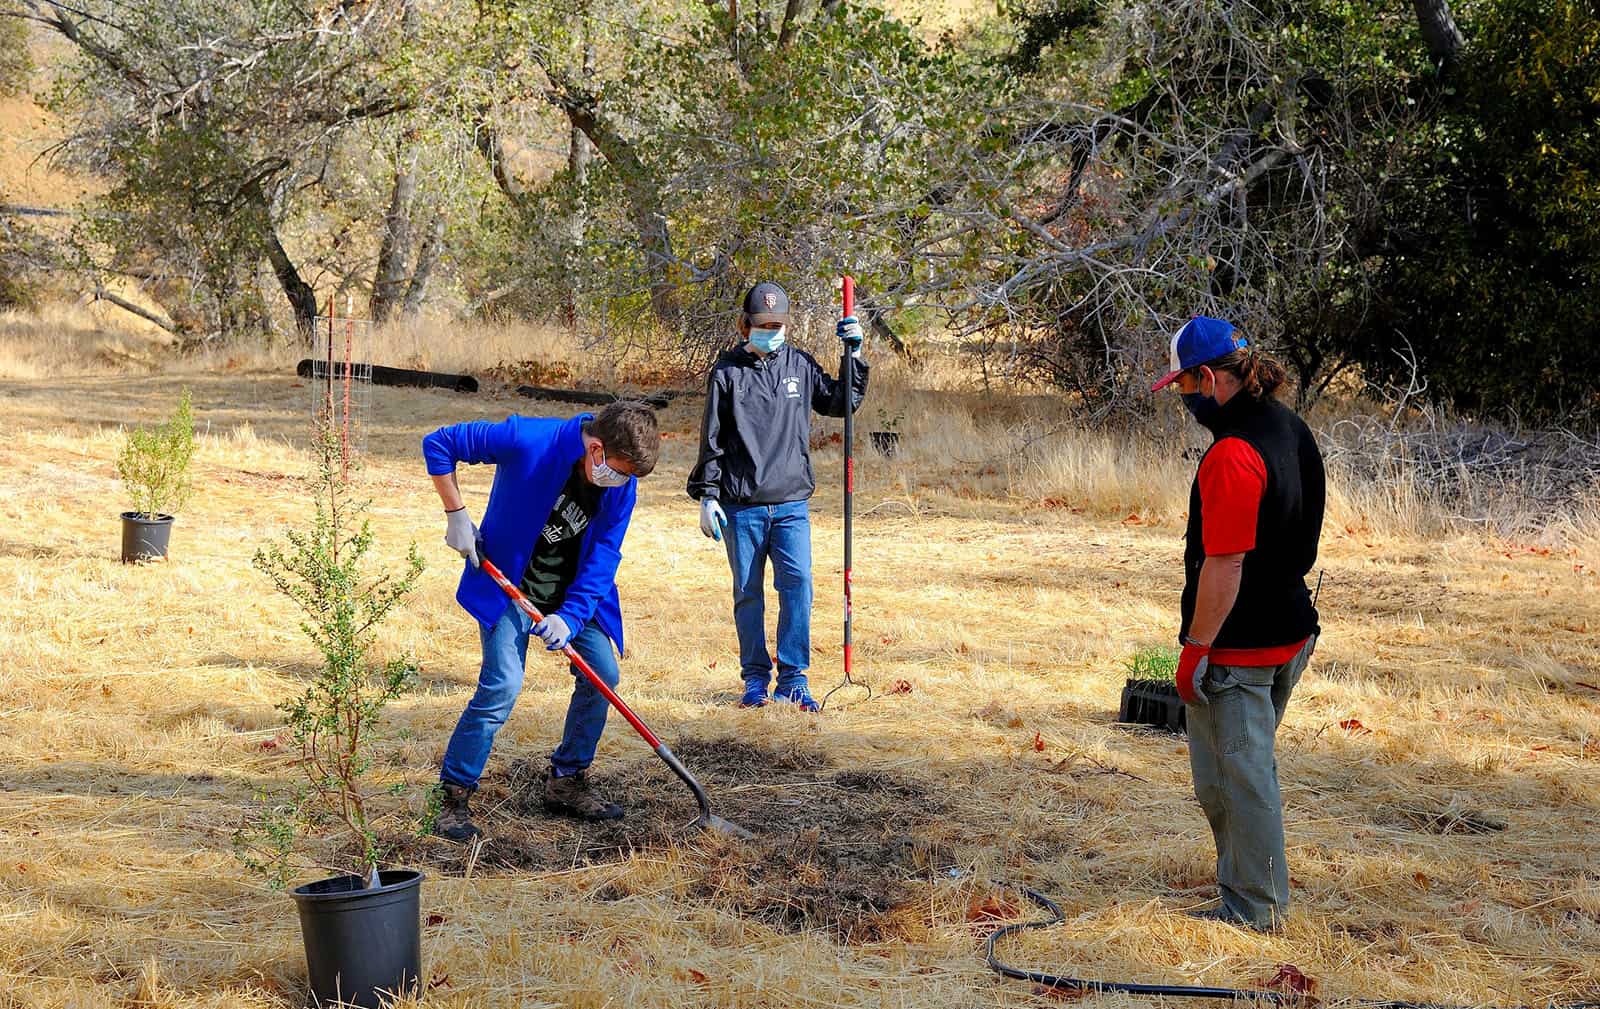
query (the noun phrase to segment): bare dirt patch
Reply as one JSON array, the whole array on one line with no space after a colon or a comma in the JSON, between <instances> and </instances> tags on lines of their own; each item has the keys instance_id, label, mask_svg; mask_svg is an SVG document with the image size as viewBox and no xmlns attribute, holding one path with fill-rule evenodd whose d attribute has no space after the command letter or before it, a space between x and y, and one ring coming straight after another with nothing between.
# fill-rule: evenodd
<instances>
[{"instance_id":1,"label":"bare dirt patch","mask_svg":"<svg viewBox=\"0 0 1600 1009\"><path fill-rule=\"evenodd\" d=\"M627 806L627 818L617 823L587 824L547 814L541 805L543 762L516 761L504 779L486 780L474 803L489 835L473 871L484 874L548 871L621 862L639 853L693 850L694 857L677 862L677 870L694 873L683 884L688 895L789 931L824 928L849 941L870 943L900 930L898 910L919 893L919 885L955 862L953 852L926 832L947 808L926 783L879 770L837 767L820 752L725 739L685 739L674 750L708 790L716 813L756 833L754 841L734 841L688 828L698 810L691 794L658 760L647 758L595 775L595 786ZM430 840L407 846L407 855L445 873L465 872L468 850ZM598 891L602 899L623 899L634 892L626 873Z\"/></svg>"}]
</instances>

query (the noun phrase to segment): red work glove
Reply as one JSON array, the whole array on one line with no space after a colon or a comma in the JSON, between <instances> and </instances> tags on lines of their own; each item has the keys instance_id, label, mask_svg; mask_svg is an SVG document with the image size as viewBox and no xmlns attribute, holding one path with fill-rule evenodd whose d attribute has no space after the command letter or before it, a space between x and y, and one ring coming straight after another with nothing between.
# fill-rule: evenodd
<instances>
[{"instance_id":1,"label":"red work glove","mask_svg":"<svg viewBox=\"0 0 1600 1009\"><path fill-rule=\"evenodd\" d=\"M1185 641L1180 655L1175 677L1177 688L1181 698L1186 704L1203 705L1209 702L1203 690L1203 685L1209 670L1209 654L1212 647L1191 641Z\"/></svg>"}]
</instances>

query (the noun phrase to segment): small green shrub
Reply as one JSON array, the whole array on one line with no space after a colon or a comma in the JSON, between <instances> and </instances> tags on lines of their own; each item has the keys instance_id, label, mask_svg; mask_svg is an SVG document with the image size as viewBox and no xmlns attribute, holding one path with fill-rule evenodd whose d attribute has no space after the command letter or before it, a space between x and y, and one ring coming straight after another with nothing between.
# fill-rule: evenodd
<instances>
[{"instance_id":1,"label":"small green shrub","mask_svg":"<svg viewBox=\"0 0 1600 1009\"><path fill-rule=\"evenodd\" d=\"M1149 647L1141 649L1124 661L1128 679L1145 680L1174 681L1180 653L1176 648L1164 647Z\"/></svg>"},{"instance_id":2,"label":"small green shrub","mask_svg":"<svg viewBox=\"0 0 1600 1009\"><path fill-rule=\"evenodd\" d=\"M286 541L259 549L252 562L305 615L299 627L321 655L321 665L309 686L299 695L277 705L285 717L295 765L305 780L277 795L265 795L234 838L237 857L276 889L286 886L307 855L313 864L370 878L387 852L373 824L390 811L379 808L385 798L398 805L411 788L403 779L383 788L368 783L383 709L415 681L415 665L405 656L375 663L370 655L379 625L415 587L424 565L414 542L398 573L371 574L368 556L375 540L363 514L369 502L355 500L343 469L339 436L331 426L323 425L317 440L316 499L309 529L288 531ZM308 850L329 829L338 837L315 853Z\"/></svg>"},{"instance_id":3,"label":"small green shrub","mask_svg":"<svg viewBox=\"0 0 1600 1009\"><path fill-rule=\"evenodd\" d=\"M124 445L117 461L117 471L133 503L133 511L142 516L152 517L165 513L175 513L188 498L191 488L187 472L194 452L194 429L190 392L185 388L175 412L166 422L155 428L140 427L127 433Z\"/></svg>"}]
</instances>

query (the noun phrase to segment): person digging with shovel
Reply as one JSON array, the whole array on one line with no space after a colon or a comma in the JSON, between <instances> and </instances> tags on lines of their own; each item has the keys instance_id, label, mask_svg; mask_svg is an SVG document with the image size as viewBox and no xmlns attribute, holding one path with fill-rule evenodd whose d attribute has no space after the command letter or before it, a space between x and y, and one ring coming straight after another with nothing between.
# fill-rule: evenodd
<instances>
[{"instance_id":1,"label":"person digging with shovel","mask_svg":"<svg viewBox=\"0 0 1600 1009\"><path fill-rule=\"evenodd\" d=\"M1282 365L1252 347L1226 321L1200 316L1183 325L1171 343L1171 371L1152 388L1176 387L1193 418L1213 434L1214 442L1202 459L1191 492L1185 554L1177 688L1185 704L1194 790L1215 835L1220 903L1194 916L1267 931L1281 927L1290 899L1281 800L1274 749L1276 732L1291 694L1312 656L1320 630L1319 617L1305 579L1316 561L1325 506L1325 473L1316 439L1305 423L1274 396L1287 379Z\"/></svg>"},{"instance_id":2,"label":"person digging with shovel","mask_svg":"<svg viewBox=\"0 0 1600 1009\"><path fill-rule=\"evenodd\" d=\"M777 678L772 697L813 713L820 708L809 691L810 629L813 594L809 500L816 486L809 451L812 412L838 418L859 407L865 396L869 366L860 359L863 331L854 316L840 320L836 330L846 353L855 356L853 388L847 397L843 382L828 375L811 355L786 343L791 311L788 296L778 284L762 281L746 292L737 326L742 345L721 353L709 376L698 460L688 479L688 496L700 502L700 528L707 537L724 542L733 578L734 614L744 686L740 707L766 705L774 668L765 633L765 567L770 558L779 606L777 625Z\"/></svg>"},{"instance_id":3,"label":"person digging with shovel","mask_svg":"<svg viewBox=\"0 0 1600 1009\"><path fill-rule=\"evenodd\" d=\"M503 422L477 421L441 427L422 439L425 462L446 514L445 542L467 560L455 598L478 622L483 657L477 690L458 721L442 761L436 835L463 842L481 834L468 808L498 731L508 718L522 685L530 636L557 652L569 645L613 688L620 677L615 651L624 648L621 609L615 581L621 546L635 506L637 481L656 467L660 441L655 413L642 403L624 401L568 420L512 416ZM573 668L575 680L562 737L543 780L543 804L551 811L590 821L622 818L624 810L595 791L587 775L610 710L607 699ZM496 465L494 480L481 527L474 524L461 497L454 470L459 463ZM484 556L521 577L520 590L546 618L534 623L479 567Z\"/></svg>"}]
</instances>

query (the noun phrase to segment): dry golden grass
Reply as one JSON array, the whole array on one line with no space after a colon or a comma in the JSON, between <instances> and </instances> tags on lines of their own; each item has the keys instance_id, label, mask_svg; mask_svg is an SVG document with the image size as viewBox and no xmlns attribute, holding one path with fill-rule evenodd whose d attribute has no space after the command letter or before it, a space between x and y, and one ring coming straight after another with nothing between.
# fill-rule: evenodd
<instances>
[{"instance_id":1,"label":"dry golden grass","mask_svg":"<svg viewBox=\"0 0 1600 1009\"><path fill-rule=\"evenodd\" d=\"M618 719L604 738L597 769L634 811L621 828L584 830L546 820L519 798L521 760L541 761L556 740L570 682L554 660L533 655L524 696L499 740L481 799L494 842L468 870L457 850L428 841L406 851L425 871L427 1006L993 1006L1054 1004L985 971L978 950L995 920L1033 914L996 881L1023 880L1062 900L1071 925L1018 937L1008 959L1094 977L1250 985L1290 962L1319 980L1318 994L1503 1005L1600 992L1600 656L1600 561L1591 538L1549 548L1454 534L1422 539L1346 488L1325 536L1324 640L1279 737L1296 905L1286 933L1263 939L1178 915L1210 895L1212 845L1190 790L1182 740L1114 726L1122 657L1174 634L1183 496L1192 462L1096 435L1061 433L1019 455L1014 445L1063 422L1053 402L918 388L886 366L862 416L904 414L900 458L863 457L857 506L856 623L860 671L880 692L872 701L842 693L822 718L731 708L737 679L724 556L701 536L683 486L699 416L693 398L665 410L665 459L643 486L621 576L630 643L622 691L712 786L718 809L764 835L751 847L671 832L688 810L681 793ZM290 610L248 564L254 548L305 517L307 394L291 377L220 357L146 375L74 374L52 365L0 380L0 655L0 1007L293 1007L304 998L299 935L288 898L263 892L230 855L231 832L258 789L289 779L273 704L301 688L313 657ZM420 434L445 421L567 409L512 398L375 389L365 482L382 555L395 560L415 538L432 562L419 591L385 630L382 647L417 655L423 684L392 710L383 773L428 778L475 680L477 635L452 598L456 572L416 448ZM176 523L170 563L136 568L117 564L117 427L163 416L187 384L200 428L195 498ZM839 451L817 451L815 686L839 677ZM468 499L481 510L490 474L464 470ZM1502 819L1505 832L1474 835L1455 814Z\"/></svg>"},{"instance_id":2,"label":"dry golden grass","mask_svg":"<svg viewBox=\"0 0 1600 1009\"><path fill-rule=\"evenodd\" d=\"M84 306L50 305L36 311L0 310L0 380L28 381L65 375L122 374L132 370L148 370L154 368L169 341L161 330L109 304L100 302Z\"/></svg>"}]
</instances>

